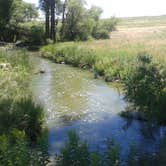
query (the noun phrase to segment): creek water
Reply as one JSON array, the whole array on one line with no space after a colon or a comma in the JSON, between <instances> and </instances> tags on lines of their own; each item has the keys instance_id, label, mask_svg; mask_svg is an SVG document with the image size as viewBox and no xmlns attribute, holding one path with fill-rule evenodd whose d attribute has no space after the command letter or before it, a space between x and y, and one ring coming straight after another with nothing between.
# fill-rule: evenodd
<instances>
[{"instance_id":1,"label":"creek water","mask_svg":"<svg viewBox=\"0 0 166 166\"><path fill-rule=\"evenodd\" d=\"M95 79L94 78L92 73L61 64L56 64L48 60L37 57L32 57L32 63L35 67L35 71L45 70L45 73L41 74L40 73L32 75L31 89L36 102L40 104L44 107L45 111L47 125L49 130L48 135L49 153L52 155L59 152L64 146L67 140L67 135L69 131L73 130L77 132L81 139L87 142L91 151L97 151L102 152L106 149L107 141L108 139L112 139L121 146L121 156L123 157L127 155L131 144L135 144L144 151L151 152L151 153L156 151L163 136L165 128L163 127L150 127L145 122L141 122L134 120L127 121L119 116L118 113L124 110L127 104L123 98L125 97L114 87L111 87L101 80Z\"/></svg>"}]
</instances>

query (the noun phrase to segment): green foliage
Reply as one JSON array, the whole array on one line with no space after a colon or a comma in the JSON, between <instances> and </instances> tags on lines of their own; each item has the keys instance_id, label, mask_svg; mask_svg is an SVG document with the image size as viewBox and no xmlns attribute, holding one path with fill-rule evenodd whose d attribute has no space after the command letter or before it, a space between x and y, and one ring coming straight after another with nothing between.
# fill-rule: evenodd
<instances>
[{"instance_id":1,"label":"green foliage","mask_svg":"<svg viewBox=\"0 0 166 166\"><path fill-rule=\"evenodd\" d=\"M93 32L93 37L96 39L109 39L110 38L109 33L110 32L104 29L99 28L98 30L97 28L97 30Z\"/></svg>"},{"instance_id":2,"label":"green foliage","mask_svg":"<svg viewBox=\"0 0 166 166\"><path fill-rule=\"evenodd\" d=\"M26 39L29 44L32 45L42 45L44 42L44 37L45 33L44 35L44 30L42 26L37 25L33 25L32 27L31 25L30 32L31 30L29 38Z\"/></svg>"},{"instance_id":3,"label":"green foliage","mask_svg":"<svg viewBox=\"0 0 166 166\"><path fill-rule=\"evenodd\" d=\"M90 160L91 160L90 165L91 166L101 166L102 162L101 161L101 156L99 154L95 153L91 153Z\"/></svg>"},{"instance_id":4,"label":"green foliage","mask_svg":"<svg viewBox=\"0 0 166 166\"><path fill-rule=\"evenodd\" d=\"M116 26L118 22L118 19L114 17L111 18L103 20L101 20L102 28L108 31L109 32L116 30Z\"/></svg>"},{"instance_id":5,"label":"green foliage","mask_svg":"<svg viewBox=\"0 0 166 166\"><path fill-rule=\"evenodd\" d=\"M166 107L165 102L162 102L166 99L165 96L166 81L165 72L165 68L161 67L160 67L152 62L152 58L148 55L144 54L138 56L138 60L137 64L133 69L131 73L129 74L124 82L125 87L126 91L126 96L127 100L135 104L135 106L139 108L139 111L144 112L147 116L158 120L163 123L165 123L166 118L165 109Z\"/></svg>"},{"instance_id":6,"label":"green foliage","mask_svg":"<svg viewBox=\"0 0 166 166\"><path fill-rule=\"evenodd\" d=\"M151 166L162 165L161 162L161 161L155 153L148 153L142 152L142 150L136 146L135 145L131 145L130 147L130 151L128 156L128 160L127 162L129 166Z\"/></svg>"},{"instance_id":7,"label":"green foliage","mask_svg":"<svg viewBox=\"0 0 166 166\"><path fill-rule=\"evenodd\" d=\"M63 39L68 40L87 40L88 36L90 33L90 26L88 22L86 8L82 5L84 5L84 2L81 0L70 0L72 1L68 1L67 6L67 12L64 27L63 26L64 33L63 31L64 36L62 36Z\"/></svg>"},{"instance_id":8,"label":"green foliage","mask_svg":"<svg viewBox=\"0 0 166 166\"><path fill-rule=\"evenodd\" d=\"M108 166L120 166L120 146L116 144L115 143L113 140L110 140L109 142L108 140L107 151L104 157L105 158L104 161L105 165Z\"/></svg>"},{"instance_id":9,"label":"green foliage","mask_svg":"<svg viewBox=\"0 0 166 166\"><path fill-rule=\"evenodd\" d=\"M92 6L88 11L89 16L95 20L95 21L99 21L100 17L103 12L101 8L97 6Z\"/></svg>"},{"instance_id":10,"label":"green foliage","mask_svg":"<svg viewBox=\"0 0 166 166\"><path fill-rule=\"evenodd\" d=\"M9 0L5 1L4 0L0 1L0 41L10 42L14 42L23 38L21 37L26 35L28 30L26 28L25 32L24 30L21 26L20 23L31 21L35 19L38 15L38 14L37 10L33 4L31 4L27 3L22 0Z\"/></svg>"},{"instance_id":11,"label":"green foliage","mask_svg":"<svg viewBox=\"0 0 166 166\"><path fill-rule=\"evenodd\" d=\"M104 77L106 81L123 80L126 76L128 72L130 69L131 63L133 59L127 55L126 56L123 52L119 54L118 54L114 52L102 51L96 51L92 49L84 48L86 47L81 46L81 43L62 43L64 44L50 45L49 45L42 47L41 51L43 55L43 57L49 58L54 61L58 63L64 62L67 64L71 64L71 65L83 68L92 68L95 75L99 75L104 76Z\"/></svg>"},{"instance_id":12,"label":"green foliage","mask_svg":"<svg viewBox=\"0 0 166 166\"><path fill-rule=\"evenodd\" d=\"M88 166L90 161L89 160L89 153L88 148L86 144L87 143L82 143L79 138L76 134L75 132L69 132L69 140L65 147L62 151L62 157L60 165L64 166L68 165L69 166Z\"/></svg>"},{"instance_id":13,"label":"green foliage","mask_svg":"<svg viewBox=\"0 0 166 166\"><path fill-rule=\"evenodd\" d=\"M12 12L12 8L13 0L1 0L0 2L0 30L3 30L1 28L5 28L4 27L9 21L11 17Z\"/></svg>"},{"instance_id":14,"label":"green foliage","mask_svg":"<svg viewBox=\"0 0 166 166\"><path fill-rule=\"evenodd\" d=\"M110 32L114 31L115 29L116 31L117 19L113 17L109 19L104 19L97 22L96 23L94 27L93 28L92 35L95 39L99 40L97 39L109 39L110 37Z\"/></svg>"},{"instance_id":15,"label":"green foliage","mask_svg":"<svg viewBox=\"0 0 166 166\"><path fill-rule=\"evenodd\" d=\"M16 124L12 124L15 125L17 124L17 127L21 130L23 130L30 141L35 143L37 142L37 138L41 135L43 118L43 110L40 106L36 106L32 101L31 99L21 99L18 103L14 104L16 105L14 109L18 111L15 111L15 114L17 114L12 116L17 118L14 122L16 121Z\"/></svg>"},{"instance_id":16,"label":"green foliage","mask_svg":"<svg viewBox=\"0 0 166 166\"><path fill-rule=\"evenodd\" d=\"M12 8L13 10L10 21L11 25L13 25L18 26L16 25L23 22L27 22L32 20L36 18L37 18L38 14L37 10L34 5L35 4L32 4L25 2L21 0L14 0L13 3Z\"/></svg>"},{"instance_id":17,"label":"green foliage","mask_svg":"<svg viewBox=\"0 0 166 166\"><path fill-rule=\"evenodd\" d=\"M25 136L24 132L22 132L16 129L14 129L7 135L1 135L0 138L1 143L0 152L0 160L1 166L16 166L14 165L21 166L27 165L36 166L45 166L47 163L47 158L45 154L43 153L42 149L33 149L28 146L28 142L25 140Z\"/></svg>"},{"instance_id":18,"label":"green foliage","mask_svg":"<svg viewBox=\"0 0 166 166\"><path fill-rule=\"evenodd\" d=\"M61 35L62 40L73 41L77 41L81 40L82 41L87 40L91 37L93 37L96 39L108 39L109 37L109 33L113 30L115 30L116 23L117 23L115 18L113 19L106 20L104 21L100 20L100 17L102 13L102 9L96 6L92 6L90 9L86 9L85 4L86 3L82 0L69 0L66 7L67 12L66 16L65 21L62 25L62 27L61 31L62 31Z\"/></svg>"},{"instance_id":19,"label":"green foliage","mask_svg":"<svg viewBox=\"0 0 166 166\"><path fill-rule=\"evenodd\" d=\"M86 143L82 142L75 132L69 132L68 138L69 136L69 140L65 146L61 153L59 162L58 163L59 166L67 166L65 165L72 166L119 166L120 164L120 147L112 141L112 140L108 142L107 150L105 154L103 155L93 152L89 152L89 149Z\"/></svg>"},{"instance_id":20,"label":"green foliage","mask_svg":"<svg viewBox=\"0 0 166 166\"><path fill-rule=\"evenodd\" d=\"M30 69L28 56L25 51L12 51L6 52L1 51L0 56L0 63L8 64L8 67L4 69L2 67L0 70L0 139L1 143L0 152L0 165L5 166L11 166L15 165L19 166L28 165L41 166L46 164L48 157L47 150L40 146L36 148L39 144L37 143L42 140L37 139L42 136L43 113L43 109L39 106L35 104L32 100L28 87ZM30 145L34 147L33 149Z\"/></svg>"},{"instance_id":21,"label":"green foliage","mask_svg":"<svg viewBox=\"0 0 166 166\"><path fill-rule=\"evenodd\" d=\"M86 67L91 68L95 61L95 57L92 50L85 49L76 45L71 44L73 45L63 46L56 46L52 45L44 46L41 50L43 54L44 57L47 57L54 60L59 63L64 62L67 64L71 64L76 67L78 66L81 67Z\"/></svg>"}]
</instances>

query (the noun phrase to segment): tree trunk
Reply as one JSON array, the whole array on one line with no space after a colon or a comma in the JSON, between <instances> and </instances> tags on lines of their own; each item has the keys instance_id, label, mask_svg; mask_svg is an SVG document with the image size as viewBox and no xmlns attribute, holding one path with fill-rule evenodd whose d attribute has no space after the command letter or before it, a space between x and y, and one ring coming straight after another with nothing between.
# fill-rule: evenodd
<instances>
[{"instance_id":1,"label":"tree trunk","mask_svg":"<svg viewBox=\"0 0 166 166\"><path fill-rule=\"evenodd\" d=\"M62 20L62 24L64 24L65 20L65 14L67 2L67 0L65 0L64 5L63 3L63 7Z\"/></svg>"},{"instance_id":2,"label":"tree trunk","mask_svg":"<svg viewBox=\"0 0 166 166\"><path fill-rule=\"evenodd\" d=\"M61 34L61 38L63 41L64 34L64 30L65 18L65 14L66 10L67 0L65 0L65 1L63 5L63 10L62 17L62 21Z\"/></svg>"},{"instance_id":3,"label":"tree trunk","mask_svg":"<svg viewBox=\"0 0 166 166\"><path fill-rule=\"evenodd\" d=\"M55 44L55 0L52 0L51 7L51 35L50 36L51 38L54 42Z\"/></svg>"},{"instance_id":4,"label":"tree trunk","mask_svg":"<svg viewBox=\"0 0 166 166\"><path fill-rule=\"evenodd\" d=\"M49 38L50 32L50 26L49 28L50 24L49 22L50 20L49 13L50 15L49 11L49 8L47 7L45 15L45 20L46 18L45 25L45 34L46 38Z\"/></svg>"}]
</instances>

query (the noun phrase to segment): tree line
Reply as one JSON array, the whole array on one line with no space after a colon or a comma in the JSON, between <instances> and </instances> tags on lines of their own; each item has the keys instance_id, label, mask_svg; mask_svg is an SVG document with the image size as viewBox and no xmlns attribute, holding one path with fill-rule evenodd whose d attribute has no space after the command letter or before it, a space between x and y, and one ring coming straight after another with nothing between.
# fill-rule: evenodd
<instances>
[{"instance_id":1,"label":"tree line","mask_svg":"<svg viewBox=\"0 0 166 166\"><path fill-rule=\"evenodd\" d=\"M85 0L64 0L66 1L58 0L39 0L39 6L38 8L33 4L27 3L22 0L0 0L0 41L11 42L15 42L19 40L25 43L33 45L40 45L46 43L49 38L52 42L63 41L79 41L88 40L92 38L97 39L105 39L109 38L110 32L116 29L117 19L113 17L108 19L101 19L102 9L96 6L93 6L89 9L87 9ZM38 9L41 9L45 16L45 20L40 20L38 16Z\"/></svg>"},{"instance_id":2,"label":"tree line","mask_svg":"<svg viewBox=\"0 0 166 166\"><path fill-rule=\"evenodd\" d=\"M66 0L63 2L59 0L40 0L40 8L44 11L45 15L45 34L46 38L50 38L54 41L60 40L63 41L83 40L87 40L92 37L96 39L105 38L109 38L109 32L115 30L115 27L117 23L117 19L113 18L102 20L100 19L102 12L103 12L101 8L96 6L93 6L89 9L86 8L86 1L82 0Z\"/></svg>"}]
</instances>

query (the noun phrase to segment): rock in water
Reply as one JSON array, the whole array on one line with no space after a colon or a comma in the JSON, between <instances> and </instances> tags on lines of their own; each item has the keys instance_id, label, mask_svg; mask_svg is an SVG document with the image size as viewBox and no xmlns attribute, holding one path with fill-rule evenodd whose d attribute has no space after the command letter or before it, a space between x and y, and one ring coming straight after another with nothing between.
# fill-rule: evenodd
<instances>
[{"instance_id":1,"label":"rock in water","mask_svg":"<svg viewBox=\"0 0 166 166\"><path fill-rule=\"evenodd\" d=\"M40 70L39 73L44 74L45 72L45 70Z\"/></svg>"}]
</instances>

